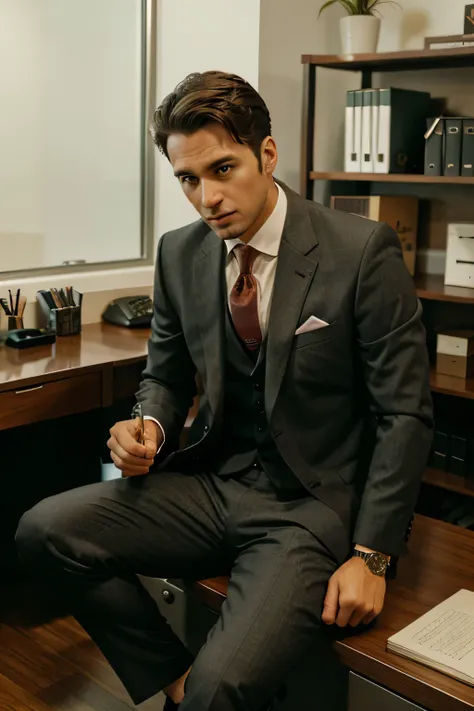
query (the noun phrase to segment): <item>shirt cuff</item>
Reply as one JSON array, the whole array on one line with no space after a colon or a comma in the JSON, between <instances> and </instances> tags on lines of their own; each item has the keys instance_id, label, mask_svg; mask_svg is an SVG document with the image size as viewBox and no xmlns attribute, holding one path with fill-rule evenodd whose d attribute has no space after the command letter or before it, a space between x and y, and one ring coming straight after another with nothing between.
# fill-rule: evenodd
<instances>
[{"instance_id":1,"label":"shirt cuff","mask_svg":"<svg viewBox=\"0 0 474 711\"><path fill-rule=\"evenodd\" d=\"M144 416L143 419L146 420L150 420L156 423L161 430L163 437L162 443L161 444L158 448L156 454L158 454L162 448L165 442L165 433L163 428L159 421L153 417L149 416Z\"/></svg>"}]
</instances>

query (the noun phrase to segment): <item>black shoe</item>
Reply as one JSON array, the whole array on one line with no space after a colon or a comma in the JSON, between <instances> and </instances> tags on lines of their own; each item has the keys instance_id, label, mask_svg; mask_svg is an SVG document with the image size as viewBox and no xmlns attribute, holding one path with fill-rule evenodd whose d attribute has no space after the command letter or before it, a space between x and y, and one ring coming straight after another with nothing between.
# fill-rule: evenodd
<instances>
[{"instance_id":1,"label":"black shoe","mask_svg":"<svg viewBox=\"0 0 474 711\"><path fill-rule=\"evenodd\" d=\"M170 697L166 696L166 699L165 704L163 708L163 711L176 711L179 709L179 705L174 703Z\"/></svg>"}]
</instances>

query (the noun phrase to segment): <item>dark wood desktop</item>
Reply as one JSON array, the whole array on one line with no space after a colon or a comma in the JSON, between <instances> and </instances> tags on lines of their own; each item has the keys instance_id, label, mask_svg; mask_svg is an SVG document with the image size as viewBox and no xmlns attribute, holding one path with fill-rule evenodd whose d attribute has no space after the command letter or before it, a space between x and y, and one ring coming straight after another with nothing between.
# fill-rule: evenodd
<instances>
[{"instance_id":1,"label":"dark wood desktop","mask_svg":"<svg viewBox=\"0 0 474 711\"><path fill-rule=\"evenodd\" d=\"M105 407L135 392L145 364L149 329L130 330L103 323L84 325L82 334L58 338L54 345L18 350L0 346L0 430L16 427Z\"/></svg>"}]
</instances>

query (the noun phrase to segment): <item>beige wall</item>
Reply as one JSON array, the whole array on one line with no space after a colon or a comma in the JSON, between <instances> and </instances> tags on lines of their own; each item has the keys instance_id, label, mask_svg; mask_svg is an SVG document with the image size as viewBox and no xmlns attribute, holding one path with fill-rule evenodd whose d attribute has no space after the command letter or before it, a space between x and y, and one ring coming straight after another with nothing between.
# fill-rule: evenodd
<instances>
[{"instance_id":1,"label":"beige wall","mask_svg":"<svg viewBox=\"0 0 474 711\"><path fill-rule=\"evenodd\" d=\"M157 98L158 102L192 71L200 72L215 69L238 73L254 85L258 85L260 0L164 0L160 1L158 23L158 50L157 61L158 81ZM157 240L165 231L182 226L198 218L197 214L185 198L166 158L157 155L157 183L156 232Z\"/></svg>"},{"instance_id":2,"label":"beige wall","mask_svg":"<svg viewBox=\"0 0 474 711\"><path fill-rule=\"evenodd\" d=\"M299 190L299 172L301 121L302 80L302 67L300 59L303 52L325 52L328 44L321 27L317 21L318 3L310 0L261 0L259 89L267 104L272 117L273 131L279 150L279 162L276 175L294 189Z\"/></svg>"},{"instance_id":3,"label":"beige wall","mask_svg":"<svg viewBox=\"0 0 474 711\"><path fill-rule=\"evenodd\" d=\"M432 36L462 34L464 25L463 19L464 11L467 0L400 0L401 10L386 4L381 6L383 21L379 51L396 51L402 49L417 49L423 47L425 36Z\"/></svg>"}]
</instances>

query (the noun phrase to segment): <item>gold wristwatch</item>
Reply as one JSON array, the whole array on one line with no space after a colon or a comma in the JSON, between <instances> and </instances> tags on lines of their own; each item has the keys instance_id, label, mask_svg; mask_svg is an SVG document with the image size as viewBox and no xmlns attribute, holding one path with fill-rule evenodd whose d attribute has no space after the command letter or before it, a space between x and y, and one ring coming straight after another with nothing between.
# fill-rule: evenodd
<instances>
[{"instance_id":1,"label":"gold wristwatch","mask_svg":"<svg viewBox=\"0 0 474 711\"><path fill-rule=\"evenodd\" d=\"M387 569L390 563L390 557L377 552L365 552L355 549L353 552L353 557L359 557L363 559L371 573L380 577L384 577Z\"/></svg>"}]
</instances>

